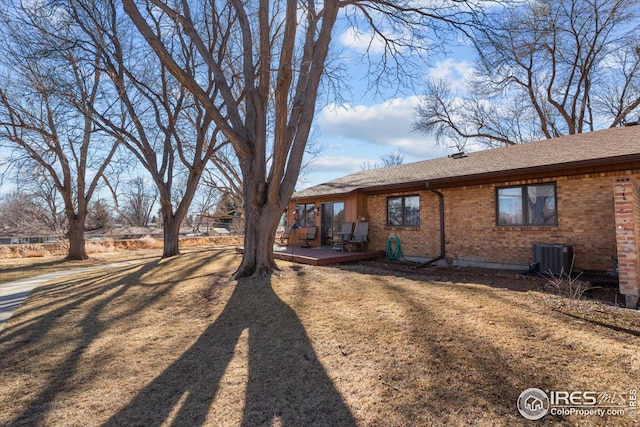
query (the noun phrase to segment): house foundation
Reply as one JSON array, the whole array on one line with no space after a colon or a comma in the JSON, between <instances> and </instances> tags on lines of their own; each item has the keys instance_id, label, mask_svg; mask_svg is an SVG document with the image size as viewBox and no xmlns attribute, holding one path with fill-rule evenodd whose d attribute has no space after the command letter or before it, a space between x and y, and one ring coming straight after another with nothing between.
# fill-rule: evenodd
<instances>
[{"instance_id":1,"label":"house foundation","mask_svg":"<svg viewBox=\"0 0 640 427\"><path fill-rule=\"evenodd\" d=\"M624 294L627 308L638 308L640 297L640 259L639 255L640 249L640 190L636 181L630 177L622 177L615 180L614 189L616 235L620 294Z\"/></svg>"}]
</instances>

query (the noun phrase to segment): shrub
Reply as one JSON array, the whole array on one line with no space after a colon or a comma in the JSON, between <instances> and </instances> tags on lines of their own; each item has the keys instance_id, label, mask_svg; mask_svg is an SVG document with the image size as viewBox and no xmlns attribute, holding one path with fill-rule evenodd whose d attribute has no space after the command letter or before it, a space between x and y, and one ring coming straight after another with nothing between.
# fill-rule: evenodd
<instances>
[{"instance_id":1,"label":"shrub","mask_svg":"<svg viewBox=\"0 0 640 427\"><path fill-rule=\"evenodd\" d=\"M547 286L557 291L559 295L567 298L569 302L569 306L572 307L579 301L580 301L586 292L595 289L589 282L580 280L581 273L573 277L572 273L573 269L573 259L569 272L565 272L563 268L559 275L555 276L549 272L547 275Z\"/></svg>"}]
</instances>

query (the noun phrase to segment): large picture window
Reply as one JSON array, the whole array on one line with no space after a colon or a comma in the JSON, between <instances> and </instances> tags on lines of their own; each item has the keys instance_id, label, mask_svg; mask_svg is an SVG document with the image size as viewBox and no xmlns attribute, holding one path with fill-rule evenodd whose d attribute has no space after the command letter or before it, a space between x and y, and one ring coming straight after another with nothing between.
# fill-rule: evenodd
<instances>
[{"instance_id":1,"label":"large picture window","mask_svg":"<svg viewBox=\"0 0 640 427\"><path fill-rule=\"evenodd\" d=\"M399 226L416 227L420 225L420 200L418 195L409 196L387 197L387 226Z\"/></svg>"},{"instance_id":2,"label":"large picture window","mask_svg":"<svg viewBox=\"0 0 640 427\"><path fill-rule=\"evenodd\" d=\"M315 204L297 204L296 207L296 211L298 215L297 224L301 227L306 227L315 226Z\"/></svg>"},{"instance_id":3,"label":"large picture window","mask_svg":"<svg viewBox=\"0 0 640 427\"><path fill-rule=\"evenodd\" d=\"M554 182L547 184L540 184L498 188L497 191L497 225L502 226L556 226L558 221L556 203L556 187Z\"/></svg>"}]
</instances>

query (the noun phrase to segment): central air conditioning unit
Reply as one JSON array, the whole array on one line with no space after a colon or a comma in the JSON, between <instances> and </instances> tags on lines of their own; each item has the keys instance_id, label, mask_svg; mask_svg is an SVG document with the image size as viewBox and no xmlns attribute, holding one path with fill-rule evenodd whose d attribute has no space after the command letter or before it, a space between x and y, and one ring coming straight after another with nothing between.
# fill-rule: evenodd
<instances>
[{"instance_id":1,"label":"central air conditioning unit","mask_svg":"<svg viewBox=\"0 0 640 427\"><path fill-rule=\"evenodd\" d=\"M543 274L550 274L556 276L560 275L561 273L570 274L572 269L573 257L573 247L569 245L557 244L547 244L537 243L533 245L534 259L534 263L539 264L539 272Z\"/></svg>"}]
</instances>

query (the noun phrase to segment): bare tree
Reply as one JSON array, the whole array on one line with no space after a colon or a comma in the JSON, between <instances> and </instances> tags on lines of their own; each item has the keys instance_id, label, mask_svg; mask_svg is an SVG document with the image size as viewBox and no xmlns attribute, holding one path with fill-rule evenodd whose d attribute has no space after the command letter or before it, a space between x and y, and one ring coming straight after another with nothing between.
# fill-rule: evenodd
<instances>
[{"instance_id":1,"label":"bare tree","mask_svg":"<svg viewBox=\"0 0 640 427\"><path fill-rule=\"evenodd\" d=\"M245 219L243 179L237 159L231 146L227 146L210 159L211 168L207 168L204 180L205 185L214 190L219 196L217 202L224 198L230 199L236 209L236 214L241 218Z\"/></svg>"},{"instance_id":2,"label":"bare tree","mask_svg":"<svg viewBox=\"0 0 640 427\"><path fill-rule=\"evenodd\" d=\"M54 231L51 227L47 210L42 206L34 195L23 192L16 191L3 196L0 202L0 232L4 235L13 235L36 234Z\"/></svg>"},{"instance_id":3,"label":"bare tree","mask_svg":"<svg viewBox=\"0 0 640 427\"><path fill-rule=\"evenodd\" d=\"M402 164L404 160L404 155L398 151L390 152L383 154L380 158L382 167L386 167L397 166Z\"/></svg>"},{"instance_id":4,"label":"bare tree","mask_svg":"<svg viewBox=\"0 0 640 427\"><path fill-rule=\"evenodd\" d=\"M381 70L408 70L397 65L413 57L410 52L426 48L422 37L438 23L451 20L453 10L445 4L419 7L412 1L355 0L295 1L172 1L149 0L143 8L136 0L123 0L124 10L170 73L201 103L207 114L232 145L238 160L242 176L245 217L245 239L243 260L234 277L255 276L268 277L277 267L273 259L272 244L281 215L294 189L300 170L315 111L320 83L324 74L333 33L340 13L370 27L376 38L382 40L386 48L381 61ZM177 39L157 32L156 17L162 12L189 38L201 63L206 65L206 74L197 74L182 64L171 51L171 44Z\"/></svg>"},{"instance_id":5,"label":"bare tree","mask_svg":"<svg viewBox=\"0 0 640 427\"><path fill-rule=\"evenodd\" d=\"M228 205L234 207L223 214L225 216L234 223L234 229L240 233L244 233L244 221L245 217L244 200L244 194L242 182L242 174L239 163L232 146L227 145L216 153L210 160L210 166L205 170L204 184L217 193L219 201L223 198L229 199ZM307 145L299 176L307 174L312 168L313 161L319 154L324 149L324 145L318 142L318 140L312 137ZM215 218L218 219L218 214L215 214Z\"/></svg>"},{"instance_id":6,"label":"bare tree","mask_svg":"<svg viewBox=\"0 0 640 427\"><path fill-rule=\"evenodd\" d=\"M128 225L133 226L144 227L148 226L154 206L158 198L158 191L154 184L148 185L143 177L137 177L126 183L123 190L117 196L122 199L118 204L118 212L120 216Z\"/></svg>"},{"instance_id":7,"label":"bare tree","mask_svg":"<svg viewBox=\"0 0 640 427\"><path fill-rule=\"evenodd\" d=\"M102 173L117 149L117 141L95 132L92 122L92 111L98 100L100 80L103 74L94 66L101 53L83 51L82 42L69 27L64 15L56 7L44 7L38 2L14 2L3 10L0 19L2 38L0 58L3 73L0 84L0 141L12 151L12 160L21 164L30 161L46 173L64 202L64 210L68 225L69 259L87 259L84 235L88 205L98 186Z\"/></svg>"},{"instance_id":8,"label":"bare tree","mask_svg":"<svg viewBox=\"0 0 640 427\"><path fill-rule=\"evenodd\" d=\"M119 139L149 173L158 190L164 234L163 258L179 255L179 229L187 214L207 162L224 143L217 140L218 131L210 117L206 114L200 100L187 91L168 71L166 65L160 62L132 26L119 11L119 4L113 0L75 0L67 2L69 13L91 41L92 48L101 54L99 65L108 76L119 99L106 111L95 112L96 122L101 129ZM199 73L202 66L194 54L196 48L179 27L166 25L167 16L159 11L148 14L152 37L166 37L172 41L166 46L169 53L186 69ZM206 98L214 98L218 95L216 85L208 85L204 90Z\"/></svg>"},{"instance_id":9,"label":"bare tree","mask_svg":"<svg viewBox=\"0 0 640 427\"><path fill-rule=\"evenodd\" d=\"M221 194L214 188L206 184L206 171L203 177L203 182L199 185L191 205L190 211L187 217L192 219L192 229L194 233L209 233L214 224L213 213L221 196Z\"/></svg>"},{"instance_id":10,"label":"bare tree","mask_svg":"<svg viewBox=\"0 0 640 427\"><path fill-rule=\"evenodd\" d=\"M20 178L16 183L21 192L32 195L32 200L42 208L41 217L38 222L44 222L46 229L55 232L59 237L63 238L66 234L68 230L68 222L66 217L64 201L56 187L55 182L51 180L47 172L38 164L27 158L27 162L20 165L20 170L16 171Z\"/></svg>"},{"instance_id":11,"label":"bare tree","mask_svg":"<svg viewBox=\"0 0 640 427\"><path fill-rule=\"evenodd\" d=\"M477 57L475 74L468 83L466 96L452 91L446 82L436 81L430 84L417 111L416 130L436 135L439 141L462 148L468 140L474 140L488 146L506 145L617 126L626 122L638 120L640 101L640 66L638 1L633 0L543 0L532 2L522 2L502 9L497 13L480 15L470 34Z\"/></svg>"},{"instance_id":12,"label":"bare tree","mask_svg":"<svg viewBox=\"0 0 640 427\"><path fill-rule=\"evenodd\" d=\"M380 156L380 162L364 161L360 164L360 170L368 170L389 167L400 165L404 162L404 155L398 151L393 151L384 154Z\"/></svg>"}]
</instances>

